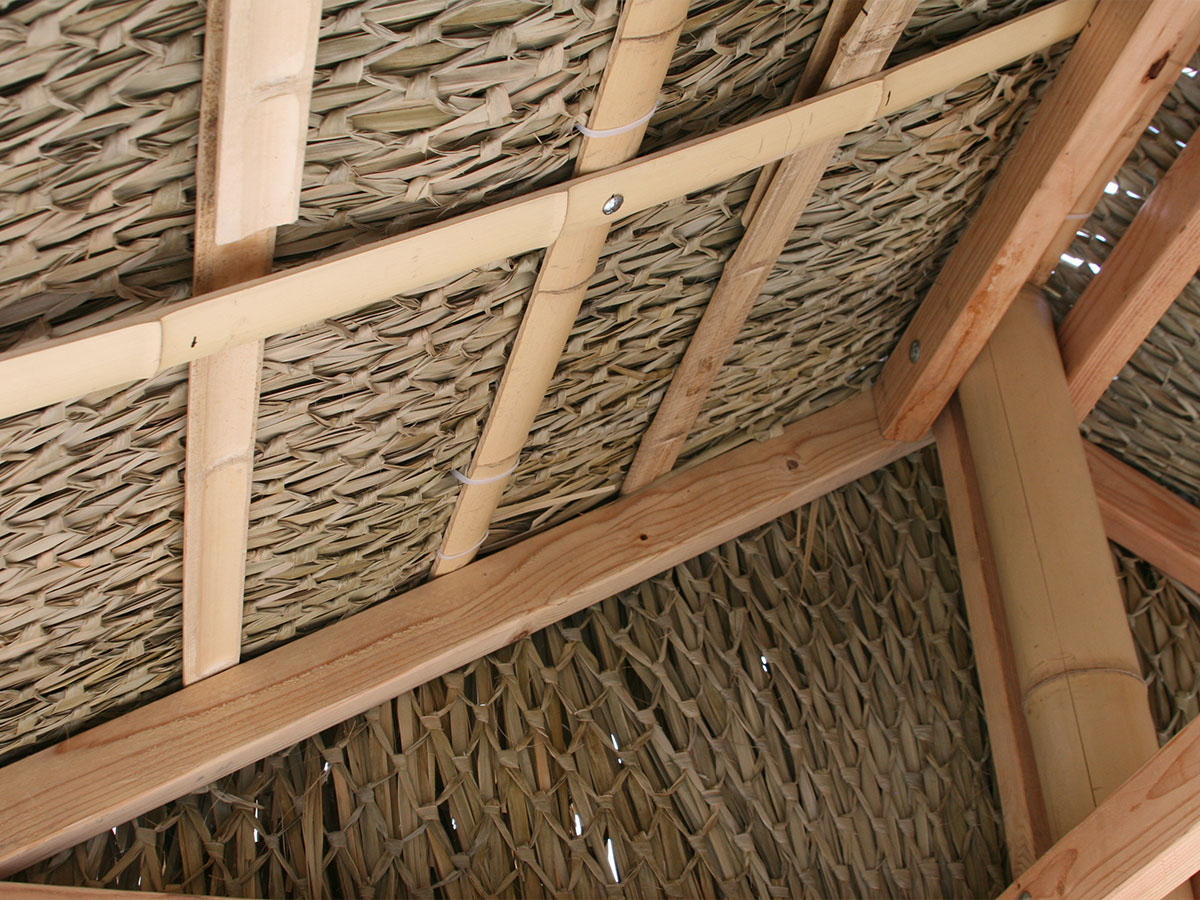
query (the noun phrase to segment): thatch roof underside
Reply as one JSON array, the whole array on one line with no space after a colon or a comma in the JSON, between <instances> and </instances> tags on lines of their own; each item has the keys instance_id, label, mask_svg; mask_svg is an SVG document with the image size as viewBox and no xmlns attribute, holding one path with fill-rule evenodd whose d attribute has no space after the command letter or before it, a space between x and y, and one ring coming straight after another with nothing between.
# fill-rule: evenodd
<instances>
[{"instance_id":1,"label":"thatch roof underside","mask_svg":"<svg viewBox=\"0 0 1200 900\"><path fill-rule=\"evenodd\" d=\"M244 896L350 896L993 897L1009 880L984 724L936 455L926 450L830 495L816 503L303 743L62 854L24 874L31 880ZM1200 628L1196 596L1115 546L1114 552L1161 739L1170 738L1200 710Z\"/></svg>"},{"instance_id":2,"label":"thatch roof underside","mask_svg":"<svg viewBox=\"0 0 1200 900\"><path fill-rule=\"evenodd\" d=\"M935 455L929 450L831 495L786 518L28 871L35 880L254 896L533 895L543 888L584 895L991 896L1008 883L1002 829ZM449 471L468 466L544 254L494 263L374 306L266 340L257 432L242 647L254 656L424 580L460 489ZM30 0L0 18L0 349L25 346L189 297L204 8L197 0ZM617 3L516 0L325 0L298 223L279 229L276 264L287 267L569 179L617 25ZM12 760L180 687L186 369L0 421L0 763ZM870 387L1062 59L1063 44L849 135L805 211L697 422L681 460L691 463L777 430ZM754 173L631 216L611 233L560 365L485 546L493 550L613 498L738 238ZM821 0L694 0L642 150L656 150L786 105L827 10ZM1084 424L1084 435L1194 503L1200 495L1200 278L1194 279ZM1176 733L1199 708L1200 597L1114 546L1161 738ZM1200 121L1200 81L1183 76L1095 211L1047 288L1060 314L1070 307ZM892 60L908 59L1040 5L1032 0L923 0ZM615 884L606 858L609 837L622 879Z\"/></svg>"}]
</instances>

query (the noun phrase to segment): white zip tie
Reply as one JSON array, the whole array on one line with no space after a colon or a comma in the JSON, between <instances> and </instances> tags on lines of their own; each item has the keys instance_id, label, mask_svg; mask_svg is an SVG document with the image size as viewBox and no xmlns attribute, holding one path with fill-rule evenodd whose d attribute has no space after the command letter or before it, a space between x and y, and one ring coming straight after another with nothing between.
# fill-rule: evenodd
<instances>
[{"instance_id":1,"label":"white zip tie","mask_svg":"<svg viewBox=\"0 0 1200 900\"><path fill-rule=\"evenodd\" d=\"M514 463L508 470L490 477L476 479L465 475L457 469L452 469L451 474L460 482L467 485L482 485L496 482L508 477L517 467L518 463Z\"/></svg>"},{"instance_id":2,"label":"white zip tie","mask_svg":"<svg viewBox=\"0 0 1200 900\"><path fill-rule=\"evenodd\" d=\"M463 557L473 553L479 549L490 534L490 531L485 531L484 535L476 544L464 551L454 554L444 554L439 548L435 550L435 555L442 560L451 560Z\"/></svg>"},{"instance_id":3,"label":"white zip tie","mask_svg":"<svg viewBox=\"0 0 1200 900\"><path fill-rule=\"evenodd\" d=\"M608 129L592 129L577 122L574 127L584 135L591 138L600 138L614 136L629 132L648 122L659 108L657 102L648 113L634 121L625 125Z\"/></svg>"}]
</instances>

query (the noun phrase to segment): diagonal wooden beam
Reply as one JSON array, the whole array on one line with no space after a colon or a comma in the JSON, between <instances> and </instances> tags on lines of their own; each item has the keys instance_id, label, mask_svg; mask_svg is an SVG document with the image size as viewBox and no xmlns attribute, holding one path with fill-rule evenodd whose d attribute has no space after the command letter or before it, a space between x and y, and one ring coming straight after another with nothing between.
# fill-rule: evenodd
<instances>
[{"instance_id":1,"label":"diagonal wooden beam","mask_svg":"<svg viewBox=\"0 0 1200 900\"><path fill-rule=\"evenodd\" d=\"M966 610L998 790L1011 872L1019 874L1029 868L1051 844L1046 810L1022 700L996 562L960 402L954 396L935 423L934 430Z\"/></svg>"},{"instance_id":2,"label":"diagonal wooden beam","mask_svg":"<svg viewBox=\"0 0 1200 900\"><path fill-rule=\"evenodd\" d=\"M924 444L891 442L880 435L870 396L865 393L790 426L779 438L738 448L452 573L218 674L0 769L0 874L11 873L434 678L769 521L917 449Z\"/></svg>"},{"instance_id":3,"label":"diagonal wooden beam","mask_svg":"<svg viewBox=\"0 0 1200 900\"><path fill-rule=\"evenodd\" d=\"M651 423L644 434L622 486L622 494L636 491L672 469L719 372L730 352L799 218L843 138L836 136L785 159L775 172L764 172L759 182L767 182L739 245L727 263L705 311ZM881 70L917 4L916 0L866 0L842 35L817 90L825 92ZM834 7L827 21L831 30L843 27L846 3ZM809 69L821 64L820 58L811 60L804 79L808 84L818 80Z\"/></svg>"},{"instance_id":4,"label":"diagonal wooden beam","mask_svg":"<svg viewBox=\"0 0 1200 900\"><path fill-rule=\"evenodd\" d=\"M564 230L547 251L491 409L432 568L434 577L468 564L481 546L511 473L516 466L579 311L609 232L608 221ZM630 0L624 9L589 124L589 130L576 162L576 175L586 175L626 161L635 155L653 112L687 12L688 0Z\"/></svg>"},{"instance_id":5,"label":"diagonal wooden beam","mask_svg":"<svg viewBox=\"0 0 1200 900\"><path fill-rule=\"evenodd\" d=\"M1147 121L1200 40L1200 2L1193 0L1124 0L1099 4L1019 142L1001 170L881 374L874 391L884 432L894 437L920 435L928 429L1035 268L1080 196L1093 189L1101 166L1117 166L1110 153L1115 140L1130 127L1130 110L1142 110Z\"/></svg>"},{"instance_id":6,"label":"diagonal wooden beam","mask_svg":"<svg viewBox=\"0 0 1200 900\"><path fill-rule=\"evenodd\" d=\"M1058 328L1059 342L1077 414L1081 420L1087 415L1156 324L1200 269L1200 137L1195 135L1165 175Z\"/></svg>"},{"instance_id":7,"label":"diagonal wooden beam","mask_svg":"<svg viewBox=\"0 0 1200 900\"><path fill-rule=\"evenodd\" d=\"M1108 538L1123 546L1164 573L1200 593L1200 510L1094 444L1084 439L1083 444Z\"/></svg>"},{"instance_id":8,"label":"diagonal wooden beam","mask_svg":"<svg viewBox=\"0 0 1200 900\"><path fill-rule=\"evenodd\" d=\"M1001 896L1001 900L1155 900L1186 880L1200 865L1200 719L1192 721L1021 876ZM1122 739L1114 730L1112 740Z\"/></svg>"},{"instance_id":9,"label":"diagonal wooden beam","mask_svg":"<svg viewBox=\"0 0 1200 900\"><path fill-rule=\"evenodd\" d=\"M194 286L202 294L270 274L276 226L296 219L321 5L319 0L211 0L207 13L197 180ZM239 660L250 492L263 342L258 339L192 362L189 371L183 565L183 677L185 685L235 664Z\"/></svg>"},{"instance_id":10,"label":"diagonal wooden beam","mask_svg":"<svg viewBox=\"0 0 1200 900\"><path fill-rule=\"evenodd\" d=\"M528 196L241 285L23 349L0 354L0 417L9 416L141 379L237 345L340 315L479 265L551 245L566 229L618 220L678 196L709 187L831 137L853 131L979 75L1004 66L1079 32L1097 0L1059 0L1031 13L913 61L784 110ZM625 202L611 217L604 213L605 203L617 193Z\"/></svg>"}]
</instances>

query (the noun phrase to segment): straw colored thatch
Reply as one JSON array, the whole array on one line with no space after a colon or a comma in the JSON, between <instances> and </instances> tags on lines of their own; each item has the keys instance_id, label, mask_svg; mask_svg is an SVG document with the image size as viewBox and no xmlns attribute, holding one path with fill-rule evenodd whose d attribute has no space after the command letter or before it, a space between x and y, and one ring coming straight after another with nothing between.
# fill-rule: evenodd
<instances>
[{"instance_id":1,"label":"straw colored thatch","mask_svg":"<svg viewBox=\"0 0 1200 900\"><path fill-rule=\"evenodd\" d=\"M272 339L266 345L251 518L243 647L251 654L385 597L426 573L457 492L448 470L469 461L536 272L538 253L464 275L419 294ZM12 665L0 675L0 755L49 740L179 682L185 373L176 369L150 381L0 422L0 497L4 650ZM1054 68L1041 54L1009 72L981 78L847 139L840 161L829 170L700 421L689 454L760 436L868 385L1013 136L1022 113ZM739 216L750 178L635 215L613 234L493 534L493 545L601 501L614 492L741 229ZM822 10L763 2L694 5L650 141L673 141L783 104ZM339 196L340 215L326 221L313 207L329 188L324 168L308 164L301 225L283 231L282 253L311 252L345 242L352 221L367 235L375 215L401 228L434 212L430 200L381 202L360 177ZM488 46L497 25L433 27L444 8L425 9L397 42L442 45L451 31L483 56L477 63L509 90L520 62L533 80L543 53ZM352 64L338 36L351 26L373 36L398 7L372 4L356 21L353 7L330 11L322 28L315 110L324 110L336 71ZM590 73L553 116L514 102L504 122L541 121L533 147L558 146L557 178L570 169L573 116L599 78L597 66L579 64ZM124 264L131 280L181 296L186 241L180 237L177 254ZM596 14L564 5L534 10L500 5L496 14L588 35ZM931 3L921 15L938 19L944 41L981 27L978 15L945 16L947 4ZM196 75L196 22L153 14L175 27ZM490 176L525 190L518 128L511 169ZM495 197L455 196L448 186L440 201L455 211ZM458 141L483 146L495 125L485 121ZM310 160L329 134L326 111L309 142ZM130 307L112 298L89 301L105 317ZM458 68L444 62L446 96L456 96ZM382 38L360 37L354 45L368 60ZM919 22L904 44L909 55L924 47ZM420 161L390 177L417 184ZM176 138L190 149L196 125L190 119ZM509 60L497 71L486 68L489 51ZM103 286L88 280L78 290L103 296ZM170 254L169 241L154 238L155 253ZM163 64L150 53L141 66ZM148 216L154 204L132 204ZM727 83L739 90L721 101Z\"/></svg>"},{"instance_id":2,"label":"straw colored thatch","mask_svg":"<svg viewBox=\"0 0 1200 900\"><path fill-rule=\"evenodd\" d=\"M539 896L982 897L995 895L1008 881L997 802L991 785L986 736L935 454L929 451L893 465L786 517L304 743L69 851L24 874L35 880L276 897ZM1162 740L1173 735L1200 710L1200 599L1123 551L1114 552ZM619 882L608 863L610 839Z\"/></svg>"},{"instance_id":3,"label":"straw colored thatch","mask_svg":"<svg viewBox=\"0 0 1200 900\"><path fill-rule=\"evenodd\" d=\"M31 870L26 876L78 883L280 896L664 895L669 896L987 896L1008 881L983 719L936 468L928 454L903 461L813 505L797 520L786 518ZM424 578L457 494L449 469L469 462L542 258L539 253L495 263L344 317L266 341L251 510L243 648L253 655L387 597ZM25 345L189 296L203 7L196 0L29 0L0 15L0 349ZM618 21L612 0L325 0L298 223L280 229L277 265L288 265L496 202L569 177ZM0 761L13 759L178 686L186 372L177 371L0 422ZM692 462L777 429L868 387L1063 57L1059 46L848 136L803 216L697 423L683 458ZM735 245L753 174L634 215L613 232L486 549L492 550L612 497ZM827 9L822 0L694 0L643 149L658 149L786 104ZM1200 500L1200 283L1194 281L1085 424L1086 435L1190 498ZM1200 706L1200 598L1119 549L1115 554L1162 738L1177 732ZM1070 305L1200 119L1200 86L1185 75L1101 203L1050 286L1060 311ZM925 0L893 56L904 60L1038 5L1034 0Z\"/></svg>"}]
</instances>

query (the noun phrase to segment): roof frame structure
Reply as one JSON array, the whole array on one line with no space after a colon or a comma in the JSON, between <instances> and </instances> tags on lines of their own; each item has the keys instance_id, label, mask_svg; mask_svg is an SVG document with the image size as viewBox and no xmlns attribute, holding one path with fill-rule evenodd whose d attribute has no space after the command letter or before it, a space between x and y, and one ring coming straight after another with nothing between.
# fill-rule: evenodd
<instances>
[{"instance_id":1,"label":"roof frame structure","mask_svg":"<svg viewBox=\"0 0 1200 900\"><path fill-rule=\"evenodd\" d=\"M1035 272L1079 201L1108 180L1125 157L1113 152L1140 135L1200 41L1200 4L1170 0L1131 0L1099 4L1018 142L1004 164L883 369L874 389L884 433L896 438L923 434L932 424L1016 296Z\"/></svg>"},{"instance_id":2,"label":"roof frame structure","mask_svg":"<svg viewBox=\"0 0 1200 900\"><path fill-rule=\"evenodd\" d=\"M618 222L644 209L718 183L847 132L1080 33L1097 0L1058 0L1047 6L925 56L780 111L533 194L234 287L212 292L168 307L0 355L0 416L10 416L141 379L232 347L343 314L489 262L549 246L567 230ZM622 198L620 209L606 214L604 205L618 193Z\"/></svg>"},{"instance_id":3,"label":"roof frame structure","mask_svg":"<svg viewBox=\"0 0 1200 900\"><path fill-rule=\"evenodd\" d=\"M627 587L883 466L930 442L923 429L912 441L891 440L881 432L875 397L866 393L794 424L779 438L733 450L377 606L1 769L0 872L8 872L271 752ZM602 228L594 202L627 182L637 185L633 212L697 177L666 172L702 157L743 171L854 126L817 100L727 132L381 245L193 301L176 320L171 312L0 360L0 372L30 373L64 358L62 348L111 349L127 338L145 351L133 365L161 367L194 358L178 342L192 324L207 337L204 353L287 328L269 312L270 299L303 284L311 302L286 321L313 315L322 286L375 263L383 252L413 260L422 278L466 259L433 260L442 241L521 221L512 233L470 250L473 256L529 241L544 247L579 228ZM1199 731L1193 723L1083 823L1035 863L1045 845L1028 779L1002 794L1023 797L1028 822L1022 859L1031 866L1008 893L1066 888L1083 896L1142 896L1149 887L1168 887L1194 870L1200 843ZM1195 528L1200 514L1178 498L1154 496L1141 508L1129 498L1151 498L1151 488L1091 450L1098 495L1110 489L1113 529L1127 528L1143 546L1169 540L1165 520ZM999 54L995 34L1024 36L1032 43L1069 32L1088 0L1064 1L993 32L989 40L932 55L966 66L967 46ZM839 91L836 96L859 118L891 107L880 95L894 88L911 101L934 82L926 69L901 68ZM1006 667L1006 636L993 608L978 628L996 666ZM1200 541L1175 540L1176 569L1192 579L1200 569ZM1145 292L1138 320L1153 324L1149 310L1166 304L1166 278ZM393 286L377 279L352 291L355 307ZM1013 712L1013 699L1002 689L988 711L989 723ZM218 318L236 309L247 313L248 322L199 324L196 309ZM59 399L87 389L70 374L50 391ZM813 123L827 112L830 116L798 142L790 132L795 124ZM99 374L111 386L134 370L118 365ZM1116 847L1111 834L1138 822L1139 834ZM953 419L939 420L939 439L954 440ZM1021 263L1039 262L1037 241L1022 250ZM1200 16L1175 31L1200 36ZM13 885L0 884L0 897L38 895L13 893ZM1022 770L1020 734L1010 750ZM768 149L751 153L745 148L762 137ZM1166 17L1163 0L1142 4ZM1142 89L1139 114L1154 91ZM982 538L973 556L987 560ZM1095 27L1117 31L1116 18ZM958 384L951 373L937 390ZM575 562L568 572L558 563L565 557ZM1173 262L1175 279L1188 267ZM976 65L997 66L991 56ZM982 584L995 580L981 569Z\"/></svg>"}]
</instances>

